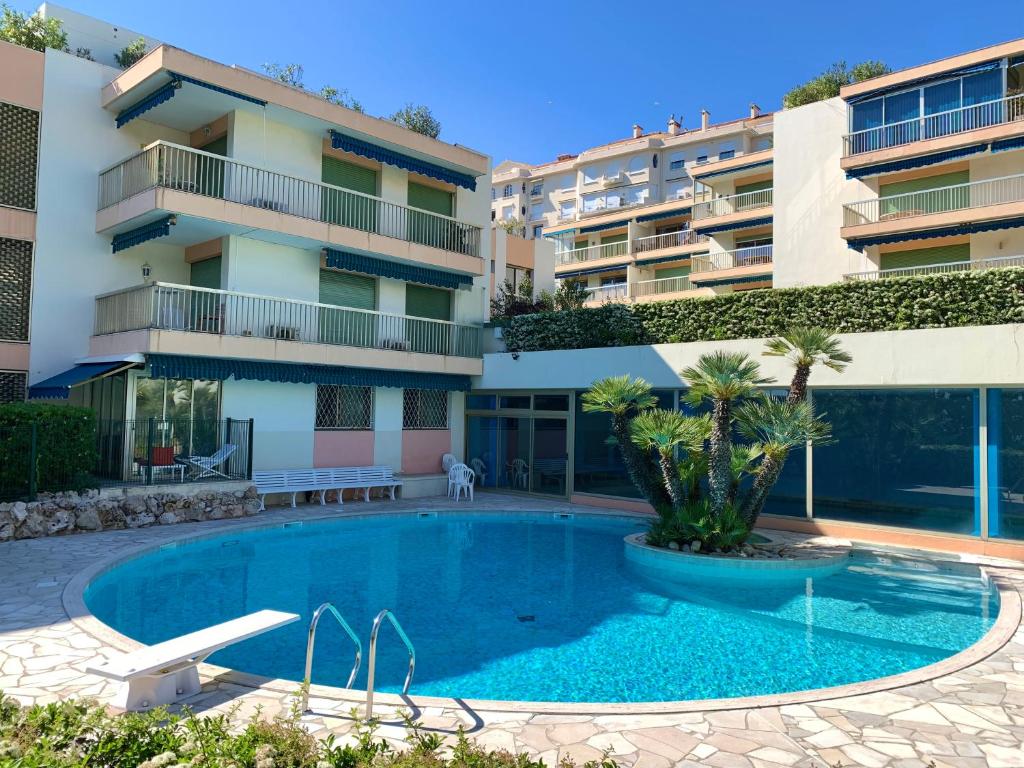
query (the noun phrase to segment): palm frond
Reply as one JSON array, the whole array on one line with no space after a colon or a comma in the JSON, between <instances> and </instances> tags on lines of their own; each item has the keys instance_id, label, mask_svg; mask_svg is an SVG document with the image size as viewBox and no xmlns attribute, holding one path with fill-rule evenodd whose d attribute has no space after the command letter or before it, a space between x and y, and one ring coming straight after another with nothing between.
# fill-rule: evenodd
<instances>
[{"instance_id":1,"label":"palm frond","mask_svg":"<svg viewBox=\"0 0 1024 768\"><path fill-rule=\"evenodd\" d=\"M766 384L773 383L774 379L762 377L759 364L744 353L717 351L713 353L702 355L695 366L686 367L680 374L689 387L686 397L687 401L695 405L706 399L726 401L732 401L753 395L759 386Z\"/></svg>"},{"instance_id":2,"label":"palm frond","mask_svg":"<svg viewBox=\"0 0 1024 768\"><path fill-rule=\"evenodd\" d=\"M784 451L804 445L810 439L820 444L828 441L831 437L830 424L815 416L812 406L806 402L795 403L769 396L762 396L743 403L736 411L737 424L741 435L760 444L764 453Z\"/></svg>"},{"instance_id":3,"label":"palm frond","mask_svg":"<svg viewBox=\"0 0 1024 768\"><path fill-rule=\"evenodd\" d=\"M633 410L642 411L655 407L659 401L652 393L650 384L639 378L635 379L627 375L608 377L594 382L581 396L582 410L587 413L604 412L618 415L622 415Z\"/></svg>"},{"instance_id":4,"label":"palm frond","mask_svg":"<svg viewBox=\"0 0 1024 768\"><path fill-rule=\"evenodd\" d=\"M838 372L842 371L852 360L852 356L843 349L838 338L830 330L811 326L794 326L779 336L768 340L763 355L770 356L786 357L795 365L809 366L820 364Z\"/></svg>"},{"instance_id":5,"label":"palm frond","mask_svg":"<svg viewBox=\"0 0 1024 768\"><path fill-rule=\"evenodd\" d=\"M670 454L676 446L683 446L689 451L699 450L712 430L709 416L689 416L679 412L660 409L646 410L634 417L630 425L631 439L637 447L647 450L656 450L663 455Z\"/></svg>"}]
</instances>

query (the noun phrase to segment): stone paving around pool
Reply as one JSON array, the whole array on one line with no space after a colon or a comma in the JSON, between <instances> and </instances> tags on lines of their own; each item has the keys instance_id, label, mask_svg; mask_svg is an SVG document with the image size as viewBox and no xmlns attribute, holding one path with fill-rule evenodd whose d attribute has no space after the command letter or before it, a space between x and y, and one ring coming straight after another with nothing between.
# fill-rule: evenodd
<instances>
[{"instance_id":1,"label":"stone paving around pool","mask_svg":"<svg viewBox=\"0 0 1024 768\"><path fill-rule=\"evenodd\" d=\"M716 766L722 768L772 768L776 766L866 768L1001 768L1024 767L1024 634L1017 613L1015 634L1007 643L973 665L932 679L883 691L796 704L739 709L630 713L626 704L602 714L546 713L476 709L453 702L408 709L426 728L453 734L460 724L482 745L537 755L552 765L567 754L578 762L608 754L621 765L648 768L671 766ZM110 631L94 630L95 620L69 617L62 598L66 586L91 562L176 539L298 519L366 512L453 508L446 499L418 499L405 502L377 502L331 507L310 506L266 512L255 518L0 543L0 690L24 703L46 702L69 697L93 697L103 701L112 696L114 685L83 671L97 657L110 657L131 646ZM290 710L293 703L292 685L279 680L256 689L240 683L240 676L204 677L204 690L186 703L197 711L225 711L237 705L239 718L260 710L267 718ZM320 697L325 689L314 687L310 713L302 719L315 734L337 733L343 738L352 728L351 701ZM481 493L472 509L596 510L563 503ZM406 734L391 705L378 706L375 713L384 720L378 733L400 744ZM990 570L1019 593L1024 593L1024 565L1002 564Z\"/></svg>"}]
</instances>

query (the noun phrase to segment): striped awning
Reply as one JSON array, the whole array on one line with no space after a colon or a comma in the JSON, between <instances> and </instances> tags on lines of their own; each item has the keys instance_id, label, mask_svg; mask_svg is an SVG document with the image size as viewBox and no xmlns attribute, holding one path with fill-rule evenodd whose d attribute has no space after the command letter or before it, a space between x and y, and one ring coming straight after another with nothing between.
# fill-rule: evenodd
<instances>
[{"instance_id":1,"label":"striped awning","mask_svg":"<svg viewBox=\"0 0 1024 768\"><path fill-rule=\"evenodd\" d=\"M650 266L663 263L674 262L694 258L694 257L707 255L707 252L687 254L679 254L672 256L661 257L647 260L639 259L636 260L636 266Z\"/></svg>"},{"instance_id":2,"label":"striped awning","mask_svg":"<svg viewBox=\"0 0 1024 768\"><path fill-rule=\"evenodd\" d=\"M329 249L324 249L325 263L328 268L343 270L367 275L383 277L420 284L450 289L472 288L473 276L461 273L448 272L431 268L380 259L361 254Z\"/></svg>"},{"instance_id":3,"label":"striped awning","mask_svg":"<svg viewBox=\"0 0 1024 768\"><path fill-rule=\"evenodd\" d=\"M117 253L153 239L169 235L171 226L175 223L174 215L168 215L158 220L120 234L115 234L112 239L112 252Z\"/></svg>"},{"instance_id":4,"label":"striped awning","mask_svg":"<svg viewBox=\"0 0 1024 768\"><path fill-rule=\"evenodd\" d=\"M605 230L619 228L627 226L629 219L622 219L592 226L582 227L578 230L580 234L584 234L597 232Z\"/></svg>"},{"instance_id":5,"label":"striped awning","mask_svg":"<svg viewBox=\"0 0 1024 768\"><path fill-rule=\"evenodd\" d=\"M846 172L847 179L858 179L898 171L914 169L974 155L987 151L990 145L986 143L910 158L851 169Z\"/></svg>"},{"instance_id":6,"label":"striped awning","mask_svg":"<svg viewBox=\"0 0 1024 768\"><path fill-rule=\"evenodd\" d=\"M561 279L573 277L577 277L608 272L626 270L627 264L618 265L588 268L584 268L565 272L557 272L555 277Z\"/></svg>"},{"instance_id":7,"label":"striped awning","mask_svg":"<svg viewBox=\"0 0 1024 768\"><path fill-rule=\"evenodd\" d=\"M637 221L642 223L669 218L684 214L692 209L692 204L686 204L686 205L660 212L645 215L637 217Z\"/></svg>"},{"instance_id":8,"label":"striped awning","mask_svg":"<svg viewBox=\"0 0 1024 768\"><path fill-rule=\"evenodd\" d=\"M996 221L969 223L939 228L852 239L847 240L848 247L860 251L869 246L905 242L951 236L964 235L983 232L1014 228L1024 227L1024 216Z\"/></svg>"},{"instance_id":9,"label":"striped awning","mask_svg":"<svg viewBox=\"0 0 1024 768\"><path fill-rule=\"evenodd\" d=\"M703 227L697 222L693 222L692 228L697 231L704 234L709 234L719 232L753 228L772 224L774 218L769 216L760 218L742 221L727 223L714 226Z\"/></svg>"},{"instance_id":10,"label":"striped awning","mask_svg":"<svg viewBox=\"0 0 1024 768\"><path fill-rule=\"evenodd\" d=\"M764 160L723 170L713 171L709 173L703 174L698 171L694 174L694 178L706 179L738 172L743 172L761 167L771 166L774 160Z\"/></svg>"},{"instance_id":11,"label":"striped awning","mask_svg":"<svg viewBox=\"0 0 1024 768\"><path fill-rule=\"evenodd\" d=\"M443 390L448 391L470 391L470 377L465 375L308 364L223 358L153 354L146 357L153 378L214 380L221 381L228 379L265 381L286 383Z\"/></svg>"},{"instance_id":12,"label":"striped awning","mask_svg":"<svg viewBox=\"0 0 1024 768\"><path fill-rule=\"evenodd\" d=\"M1024 136L1017 137L995 141L991 145L991 152L993 153L1010 150L1024 148Z\"/></svg>"},{"instance_id":13,"label":"striped awning","mask_svg":"<svg viewBox=\"0 0 1024 768\"><path fill-rule=\"evenodd\" d=\"M71 387L83 385L89 381L103 377L138 365L133 361L117 360L119 361L98 362L78 364L56 375L29 387L29 399L68 399Z\"/></svg>"},{"instance_id":14,"label":"striped awning","mask_svg":"<svg viewBox=\"0 0 1024 768\"><path fill-rule=\"evenodd\" d=\"M690 278L692 283L697 287L733 285L771 281L772 275L766 274L708 280L700 280L698 274L697 278L691 273Z\"/></svg>"},{"instance_id":15,"label":"striped awning","mask_svg":"<svg viewBox=\"0 0 1024 768\"><path fill-rule=\"evenodd\" d=\"M331 128L330 133L332 148L349 152L448 183L475 191L476 187L476 179L471 175L453 170L349 136Z\"/></svg>"},{"instance_id":16,"label":"striped awning","mask_svg":"<svg viewBox=\"0 0 1024 768\"><path fill-rule=\"evenodd\" d=\"M121 111L116 118L116 127L119 128L153 108L173 98L184 82L191 84L264 107L267 103L262 100L181 74L170 72L171 81L134 104Z\"/></svg>"}]
</instances>

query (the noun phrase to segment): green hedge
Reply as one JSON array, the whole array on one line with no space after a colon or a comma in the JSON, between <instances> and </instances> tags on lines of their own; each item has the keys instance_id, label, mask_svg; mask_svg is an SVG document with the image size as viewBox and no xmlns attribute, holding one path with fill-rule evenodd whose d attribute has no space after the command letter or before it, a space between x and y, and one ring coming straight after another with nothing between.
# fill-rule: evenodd
<instances>
[{"instance_id":1,"label":"green hedge","mask_svg":"<svg viewBox=\"0 0 1024 768\"><path fill-rule=\"evenodd\" d=\"M980 272L841 283L800 288L761 290L710 297L630 305L609 304L573 312L554 312L513 318L503 335L511 352L752 338L776 335L794 325L820 326L841 333L989 325L1024 322L1024 269L1000 269Z\"/></svg>"},{"instance_id":2,"label":"green hedge","mask_svg":"<svg viewBox=\"0 0 1024 768\"><path fill-rule=\"evenodd\" d=\"M30 487L30 458L33 424L36 425L36 443L35 486L37 491L80 490L88 486L97 461L95 414L90 409L79 407L32 403L0 404L0 496L14 497L27 495Z\"/></svg>"}]
</instances>

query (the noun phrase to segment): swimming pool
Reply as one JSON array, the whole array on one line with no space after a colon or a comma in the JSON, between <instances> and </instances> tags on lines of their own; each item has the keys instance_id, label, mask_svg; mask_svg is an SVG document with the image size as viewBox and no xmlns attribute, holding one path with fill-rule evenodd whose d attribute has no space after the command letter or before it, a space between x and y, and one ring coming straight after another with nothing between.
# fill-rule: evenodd
<instances>
[{"instance_id":1,"label":"swimming pool","mask_svg":"<svg viewBox=\"0 0 1024 768\"><path fill-rule=\"evenodd\" d=\"M623 538L644 528L643 520L595 515L558 518L550 513L459 513L403 514L343 518L250 530L166 546L115 566L95 579L85 591L85 603L97 618L139 642L154 643L262 608L297 612L303 621L218 652L209 661L250 673L295 680L302 679L307 625L313 610L325 600L334 603L366 643L373 618L382 607L392 609L415 645L418 660L411 695L554 702L657 702L759 695L828 687L904 672L947 658L980 639L999 612L996 591L974 571L945 571L923 561L907 566L856 554L845 569L825 577L747 584L718 581L676 586L639 576L625 560ZM343 686L351 665L351 644L334 622L325 619L319 629L313 682ZM405 650L387 627L378 644L377 689L400 692L407 665ZM365 687L366 663L355 685Z\"/></svg>"}]
</instances>

